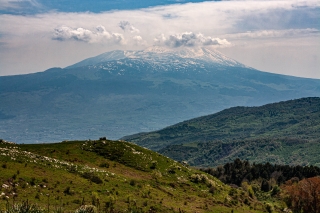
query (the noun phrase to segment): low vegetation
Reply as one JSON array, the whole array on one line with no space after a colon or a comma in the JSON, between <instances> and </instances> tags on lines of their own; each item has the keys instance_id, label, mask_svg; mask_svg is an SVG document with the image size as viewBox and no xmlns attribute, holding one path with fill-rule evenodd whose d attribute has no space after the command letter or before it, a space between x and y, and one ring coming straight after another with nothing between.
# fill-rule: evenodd
<instances>
[{"instance_id":1,"label":"low vegetation","mask_svg":"<svg viewBox=\"0 0 320 213\"><path fill-rule=\"evenodd\" d=\"M224 184L216 178L201 171L191 168L186 164L177 162L152 151L124 141L112 141L102 138L100 140L90 141L74 141L51 144L17 144L1 141L0 146L0 212L218 212L264 212L269 207L266 203L250 197L249 193L240 189L236 189ZM277 209L284 209L286 204L280 201L275 203Z\"/></svg>"}]
</instances>

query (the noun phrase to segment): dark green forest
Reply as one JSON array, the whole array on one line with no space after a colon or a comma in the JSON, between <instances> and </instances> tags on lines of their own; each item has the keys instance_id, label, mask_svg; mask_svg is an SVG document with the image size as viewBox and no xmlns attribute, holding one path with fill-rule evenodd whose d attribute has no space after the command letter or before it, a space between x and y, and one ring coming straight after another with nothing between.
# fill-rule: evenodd
<instances>
[{"instance_id":1,"label":"dark green forest","mask_svg":"<svg viewBox=\"0 0 320 213\"><path fill-rule=\"evenodd\" d=\"M249 161L242 161L239 159L237 159L232 162L226 164L215 168L205 168L199 169L216 177L226 184L234 184L241 187L241 183L245 181L250 183L254 181L260 180L265 181L274 181L278 185L284 184L287 181L293 178L299 181L305 178L320 176L320 168L315 166L297 166L281 165L266 163L251 164ZM271 190L271 186L265 188L261 187L265 191Z\"/></svg>"}]
</instances>

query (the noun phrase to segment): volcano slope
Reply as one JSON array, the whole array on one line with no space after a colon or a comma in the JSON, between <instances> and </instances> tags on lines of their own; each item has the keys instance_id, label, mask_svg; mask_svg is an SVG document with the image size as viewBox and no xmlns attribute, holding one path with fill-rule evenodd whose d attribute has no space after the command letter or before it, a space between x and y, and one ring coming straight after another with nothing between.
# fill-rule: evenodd
<instances>
[{"instance_id":1,"label":"volcano slope","mask_svg":"<svg viewBox=\"0 0 320 213\"><path fill-rule=\"evenodd\" d=\"M142 51L113 51L83 61L63 69L59 68L53 68L42 72L24 75L0 77L0 136L4 139L21 143L33 143L59 141L71 139L97 138L103 136L113 139L117 139L126 135L160 129L178 122L196 117L214 113L233 106L255 106L273 102L304 97L320 96L320 80L293 77L262 72L248 67L217 52L205 48L195 49L186 48L170 50L153 47Z\"/></svg>"}]
</instances>

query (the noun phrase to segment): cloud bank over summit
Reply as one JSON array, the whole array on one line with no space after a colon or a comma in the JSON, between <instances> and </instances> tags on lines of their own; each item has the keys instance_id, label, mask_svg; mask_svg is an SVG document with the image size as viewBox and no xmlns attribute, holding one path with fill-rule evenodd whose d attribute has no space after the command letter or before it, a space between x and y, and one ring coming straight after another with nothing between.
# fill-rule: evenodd
<instances>
[{"instance_id":1,"label":"cloud bank over summit","mask_svg":"<svg viewBox=\"0 0 320 213\"><path fill-rule=\"evenodd\" d=\"M116 10L102 11L98 13L90 12L60 12L51 8L45 10L41 0L21 1L18 5L14 1L0 0L0 19L1 24L0 33L0 75L6 75L42 71L51 67L64 67L86 58L117 49L126 50L144 49L149 46L160 45L172 48L205 46L218 49L225 54L249 66L265 71L307 77L320 78L320 45L319 41L320 35L319 15L320 2L316 0L285 0L281 1L273 0L259 1L255 0L223 1L214 1L195 3L184 3L126 10ZM20 15L21 3L27 4L44 12ZM17 12L1 14L2 11L9 7Z\"/></svg>"},{"instance_id":2,"label":"cloud bank over summit","mask_svg":"<svg viewBox=\"0 0 320 213\"><path fill-rule=\"evenodd\" d=\"M120 33L116 33L108 32L105 27L100 25L93 30L85 29L81 27L77 28L73 28L66 26L62 26L55 28L52 38L53 40L64 41L72 40L85 42L90 43L106 43L123 44L121 45L127 44L127 40L124 35ZM166 37L163 33L152 40L155 42L151 45L161 46L165 46L175 48L183 46L189 47L206 46L226 46L232 44L225 39L213 38L209 36L205 36L201 33L185 32L185 33L169 35ZM131 33L139 33L139 30L131 25L128 21L120 21L119 27L125 31L129 31ZM145 45L148 43L139 35L135 35L137 36L132 37L132 41L137 45Z\"/></svg>"},{"instance_id":3,"label":"cloud bank over summit","mask_svg":"<svg viewBox=\"0 0 320 213\"><path fill-rule=\"evenodd\" d=\"M200 46L205 46L214 45L212 46L221 45L228 45L232 44L225 39L215 38L208 36L207 37L200 33L196 34L192 32L185 32L185 33L169 35L167 38L164 34L162 34L156 38L155 39L155 44L159 46L159 45L163 45L175 48L178 47L185 46L189 47Z\"/></svg>"}]
</instances>

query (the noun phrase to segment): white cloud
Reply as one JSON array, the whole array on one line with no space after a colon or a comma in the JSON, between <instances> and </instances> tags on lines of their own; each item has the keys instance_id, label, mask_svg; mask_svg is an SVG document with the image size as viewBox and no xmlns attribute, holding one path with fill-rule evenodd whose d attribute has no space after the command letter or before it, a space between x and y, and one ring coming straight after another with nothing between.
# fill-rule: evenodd
<instances>
[{"instance_id":1,"label":"white cloud","mask_svg":"<svg viewBox=\"0 0 320 213\"><path fill-rule=\"evenodd\" d=\"M143 39L141 36L138 35L131 38L133 39L135 45L138 46L147 46L147 42L144 40Z\"/></svg>"},{"instance_id":2,"label":"white cloud","mask_svg":"<svg viewBox=\"0 0 320 213\"><path fill-rule=\"evenodd\" d=\"M217 46L224 45L222 46L230 45L230 41L229 43L226 39L214 38L207 36L207 37L200 33L196 34L192 32L185 32L185 33L169 35L170 36L166 37L162 34L156 38L154 40L156 45L163 45L174 48L184 46L190 47L199 46L209 46L207 45Z\"/></svg>"},{"instance_id":3,"label":"white cloud","mask_svg":"<svg viewBox=\"0 0 320 213\"><path fill-rule=\"evenodd\" d=\"M226 37L230 38L241 39L246 38L244 39L251 38L279 38L296 37L311 36L320 35L320 31L314 28L307 28L305 29L296 29L276 30L266 30L254 31L250 31L242 33L238 33L226 35Z\"/></svg>"},{"instance_id":4,"label":"white cloud","mask_svg":"<svg viewBox=\"0 0 320 213\"><path fill-rule=\"evenodd\" d=\"M127 21L121 21L119 24L119 26L122 30L127 31L129 31L131 33L137 33L141 32Z\"/></svg>"},{"instance_id":5,"label":"white cloud","mask_svg":"<svg viewBox=\"0 0 320 213\"><path fill-rule=\"evenodd\" d=\"M125 40L123 35L118 33L111 33L106 30L105 27L100 25L95 28L95 30L90 30L79 27L80 28L73 28L66 26L61 26L54 29L54 34L52 38L52 39L61 41L72 40L81 41L89 43L103 43L112 41L113 42L121 44L125 44Z\"/></svg>"}]
</instances>

